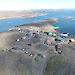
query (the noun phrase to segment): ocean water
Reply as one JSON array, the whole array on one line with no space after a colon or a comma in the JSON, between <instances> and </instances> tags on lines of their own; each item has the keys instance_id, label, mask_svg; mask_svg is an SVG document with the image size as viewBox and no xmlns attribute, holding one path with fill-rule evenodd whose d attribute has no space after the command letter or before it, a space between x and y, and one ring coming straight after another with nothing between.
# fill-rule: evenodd
<instances>
[{"instance_id":1,"label":"ocean water","mask_svg":"<svg viewBox=\"0 0 75 75\"><path fill-rule=\"evenodd\" d=\"M7 30L16 26L18 26L24 24L38 21L51 18L58 18L58 21L52 25L58 27L59 27L61 28L57 29L57 31L62 33L65 32L72 34L74 34L75 36L75 10L70 10L72 9L68 10L60 9L62 10L48 10L47 12L43 12L40 10L35 10L35 12L39 13L48 14L46 15L40 16L29 18L27 18L15 17L2 20L0 20L0 32L2 32L7 31ZM65 16L72 16L72 18L62 18Z\"/></svg>"},{"instance_id":2,"label":"ocean water","mask_svg":"<svg viewBox=\"0 0 75 75\"><path fill-rule=\"evenodd\" d=\"M37 11L40 13L49 14L46 16L52 17L50 18L55 17L59 19L55 24L54 22L53 26L58 27L60 28L56 30L59 32L64 33L69 33L75 35L75 9L69 9L63 10L65 9L61 9L59 10L51 10L49 11L48 9L48 12L41 12ZM64 18L64 16L71 16L71 18Z\"/></svg>"},{"instance_id":3,"label":"ocean water","mask_svg":"<svg viewBox=\"0 0 75 75\"><path fill-rule=\"evenodd\" d=\"M61 33L66 33L64 32L69 33L75 35L75 18L65 19L63 18L61 19L52 25L55 26L56 26L60 28L56 30Z\"/></svg>"}]
</instances>

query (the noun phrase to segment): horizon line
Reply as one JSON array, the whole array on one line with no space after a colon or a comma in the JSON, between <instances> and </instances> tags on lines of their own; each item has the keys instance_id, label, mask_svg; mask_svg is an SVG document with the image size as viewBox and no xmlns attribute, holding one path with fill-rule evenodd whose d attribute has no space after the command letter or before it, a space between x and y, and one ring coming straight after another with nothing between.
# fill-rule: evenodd
<instances>
[{"instance_id":1,"label":"horizon line","mask_svg":"<svg viewBox=\"0 0 75 75\"><path fill-rule=\"evenodd\" d=\"M54 10L67 9L75 9L75 8L33 8L29 9L6 9L8 10L4 9L2 10L1 8L0 11L15 11L18 10L16 11L27 10L42 10L40 9L45 10Z\"/></svg>"}]
</instances>

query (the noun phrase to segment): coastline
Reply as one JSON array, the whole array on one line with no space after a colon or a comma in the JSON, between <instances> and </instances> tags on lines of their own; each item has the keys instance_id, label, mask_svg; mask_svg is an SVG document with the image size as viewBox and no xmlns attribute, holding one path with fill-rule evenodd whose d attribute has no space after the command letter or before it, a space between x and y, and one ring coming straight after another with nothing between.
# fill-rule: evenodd
<instances>
[{"instance_id":1,"label":"coastline","mask_svg":"<svg viewBox=\"0 0 75 75\"><path fill-rule=\"evenodd\" d=\"M30 18L38 16L48 15L46 14L39 14L32 11L33 12L25 11L18 11L20 12L14 11L0 11L1 16L0 14L0 20L6 19L14 17L19 17L26 18Z\"/></svg>"},{"instance_id":2,"label":"coastline","mask_svg":"<svg viewBox=\"0 0 75 75\"><path fill-rule=\"evenodd\" d=\"M60 27L55 27L51 25L59 19L55 18L49 18L51 19L47 19L39 21L26 24L25 24L18 26L14 27L13 30L18 30L19 28L23 30L26 29L41 30L44 29L44 30L52 32L57 32L54 30L59 28Z\"/></svg>"},{"instance_id":3,"label":"coastline","mask_svg":"<svg viewBox=\"0 0 75 75\"><path fill-rule=\"evenodd\" d=\"M54 30L56 28L52 26L52 24L57 21L57 18L47 19L46 20L42 20L43 21L33 22L34 23L24 24L24 25L18 26L13 28L13 29L9 30L10 31L2 32L0 34L1 37L0 37L0 42L2 42L2 43L0 43L0 49L6 49L6 48L9 48L12 47L12 45L14 45L14 43L16 39L15 38L16 37L16 34L19 34L18 29L20 28L21 30L26 30L27 29L27 30L34 30L34 31L37 31L37 30L39 31L43 29L47 31L50 31L50 32L57 32ZM13 36L13 38L12 37ZM14 38L14 39L13 38ZM3 40L2 39L3 39ZM10 41L9 41L10 40Z\"/></svg>"},{"instance_id":4,"label":"coastline","mask_svg":"<svg viewBox=\"0 0 75 75\"><path fill-rule=\"evenodd\" d=\"M26 18L30 18L39 16L48 15L46 14L25 14L27 15L19 16L18 17Z\"/></svg>"}]
</instances>

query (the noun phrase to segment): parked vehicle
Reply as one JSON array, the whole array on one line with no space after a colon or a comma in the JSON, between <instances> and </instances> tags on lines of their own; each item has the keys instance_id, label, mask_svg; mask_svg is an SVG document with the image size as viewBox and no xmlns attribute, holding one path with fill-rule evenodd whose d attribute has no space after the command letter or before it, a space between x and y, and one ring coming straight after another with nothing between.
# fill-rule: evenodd
<instances>
[{"instance_id":1,"label":"parked vehicle","mask_svg":"<svg viewBox=\"0 0 75 75\"><path fill-rule=\"evenodd\" d=\"M25 54L26 54L30 53L26 51Z\"/></svg>"},{"instance_id":2,"label":"parked vehicle","mask_svg":"<svg viewBox=\"0 0 75 75\"><path fill-rule=\"evenodd\" d=\"M43 55L39 53L40 54L36 54L40 57L43 58L45 58L45 55Z\"/></svg>"},{"instance_id":3,"label":"parked vehicle","mask_svg":"<svg viewBox=\"0 0 75 75\"><path fill-rule=\"evenodd\" d=\"M28 46L32 46L33 44L33 42L28 42L27 44Z\"/></svg>"},{"instance_id":4,"label":"parked vehicle","mask_svg":"<svg viewBox=\"0 0 75 75\"><path fill-rule=\"evenodd\" d=\"M28 55L32 57L33 55L34 54L30 54Z\"/></svg>"},{"instance_id":5,"label":"parked vehicle","mask_svg":"<svg viewBox=\"0 0 75 75\"><path fill-rule=\"evenodd\" d=\"M44 58L47 56L43 55L40 57Z\"/></svg>"}]
</instances>

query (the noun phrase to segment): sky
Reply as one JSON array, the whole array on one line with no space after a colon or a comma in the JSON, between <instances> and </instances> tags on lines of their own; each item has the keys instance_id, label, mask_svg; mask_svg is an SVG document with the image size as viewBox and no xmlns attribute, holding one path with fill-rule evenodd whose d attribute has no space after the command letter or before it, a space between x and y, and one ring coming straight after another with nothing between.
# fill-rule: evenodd
<instances>
[{"instance_id":1,"label":"sky","mask_svg":"<svg viewBox=\"0 0 75 75\"><path fill-rule=\"evenodd\" d=\"M58 9L65 8L63 9L70 8L75 8L75 0L0 0L0 10L23 10L27 9L25 10L30 9Z\"/></svg>"}]
</instances>

